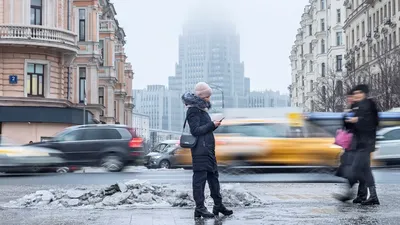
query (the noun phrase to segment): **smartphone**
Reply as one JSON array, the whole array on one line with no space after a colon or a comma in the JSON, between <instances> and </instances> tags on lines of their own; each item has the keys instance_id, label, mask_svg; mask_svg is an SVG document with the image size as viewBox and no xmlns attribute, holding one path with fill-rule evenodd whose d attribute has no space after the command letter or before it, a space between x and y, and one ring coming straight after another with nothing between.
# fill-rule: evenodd
<instances>
[{"instance_id":1,"label":"smartphone","mask_svg":"<svg viewBox=\"0 0 400 225\"><path fill-rule=\"evenodd\" d=\"M219 122L222 122L225 118L224 116Z\"/></svg>"}]
</instances>

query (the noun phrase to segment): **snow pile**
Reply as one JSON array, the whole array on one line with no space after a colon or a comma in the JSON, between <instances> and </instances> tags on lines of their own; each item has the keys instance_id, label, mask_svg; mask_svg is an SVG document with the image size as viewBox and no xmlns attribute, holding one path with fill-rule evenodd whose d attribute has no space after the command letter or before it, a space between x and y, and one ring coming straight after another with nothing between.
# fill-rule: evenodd
<instances>
[{"instance_id":1,"label":"snow pile","mask_svg":"<svg viewBox=\"0 0 400 225\"><path fill-rule=\"evenodd\" d=\"M69 207L92 208L104 208L144 207L193 207L194 203L191 190L177 190L167 186L153 185L146 181L136 180L132 180L127 182L114 184L104 188L94 189L79 188L66 190L41 190L5 204L4 207L15 208L62 208ZM240 188L240 185L231 185L224 188L224 185L221 192L224 204L229 207L254 206L252 207L266 205L258 197ZM212 199L206 191L206 205L212 205Z\"/></svg>"}]
</instances>

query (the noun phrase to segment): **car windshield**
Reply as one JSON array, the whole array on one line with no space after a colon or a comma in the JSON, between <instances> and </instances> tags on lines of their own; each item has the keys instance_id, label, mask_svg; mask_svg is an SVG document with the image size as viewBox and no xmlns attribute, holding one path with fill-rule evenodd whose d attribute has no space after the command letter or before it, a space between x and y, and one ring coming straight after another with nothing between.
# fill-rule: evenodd
<instances>
[{"instance_id":1,"label":"car windshield","mask_svg":"<svg viewBox=\"0 0 400 225\"><path fill-rule=\"evenodd\" d=\"M0 146L13 146L20 145L17 142L7 137L1 136L0 137Z\"/></svg>"},{"instance_id":2,"label":"car windshield","mask_svg":"<svg viewBox=\"0 0 400 225\"><path fill-rule=\"evenodd\" d=\"M163 149L160 153L168 153L176 149L178 145L176 144L172 144L174 145L170 145Z\"/></svg>"}]
</instances>

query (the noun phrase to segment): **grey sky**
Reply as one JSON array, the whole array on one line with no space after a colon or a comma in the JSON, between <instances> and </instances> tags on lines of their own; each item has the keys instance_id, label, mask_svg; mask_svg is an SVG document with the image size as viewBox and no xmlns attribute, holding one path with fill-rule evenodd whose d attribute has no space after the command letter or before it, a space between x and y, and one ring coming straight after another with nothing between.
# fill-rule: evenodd
<instances>
[{"instance_id":1,"label":"grey sky","mask_svg":"<svg viewBox=\"0 0 400 225\"><path fill-rule=\"evenodd\" d=\"M289 55L299 24L301 15L308 0L211 0L215 3L217 2L225 9L237 26L237 30L241 38L241 59L245 64L245 76L251 77L251 90L259 90L272 89L287 93L287 88L291 81L290 72ZM135 89L140 89L149 84L168 84L168 76L175 75L175 64L178 59L178 38L182 31L182 25L193 9L201 4L205 4L206 0L111 0L116 8L120 25L124 28L127 35L127 51L128 59L133 65L135 76L133 85Z\"/></svg>"}]
</instances>

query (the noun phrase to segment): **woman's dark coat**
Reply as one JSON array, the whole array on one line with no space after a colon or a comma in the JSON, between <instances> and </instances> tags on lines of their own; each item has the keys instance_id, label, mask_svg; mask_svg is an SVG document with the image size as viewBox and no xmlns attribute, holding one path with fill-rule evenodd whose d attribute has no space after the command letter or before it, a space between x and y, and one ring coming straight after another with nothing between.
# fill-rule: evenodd
<instances>
[{"instance_id":1,"label":"woman's dark coat","mask_svg":"<svg viewBox=\"0 0 400 225\"><path fill-rule=\"evenodd\" d=\"M203 100L192 94L186 94L182 96L184 102L188 107L187 114L186 114L188 123L190 128L190 132L193 136L197 137L197 143L195 147L191 149L192 157L192 161L193 171L208 171L213 172L217 171L217 163L215 155L215 141L214 137L213 132L216 128L207 111L205 110L211 105Z\"/></svg>"}]
</instances>

